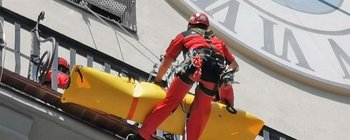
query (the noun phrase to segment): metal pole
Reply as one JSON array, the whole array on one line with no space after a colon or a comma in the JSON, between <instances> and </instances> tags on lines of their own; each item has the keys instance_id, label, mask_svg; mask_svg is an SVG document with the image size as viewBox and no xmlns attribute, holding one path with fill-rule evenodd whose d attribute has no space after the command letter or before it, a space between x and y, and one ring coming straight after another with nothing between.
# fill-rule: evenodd
<instances>
[{"instance_id":1,"label":"metal pole","mask_svg":"<svg viewBox=\"0 0 350 140\"><path fill-rule=\"evenodd\" d=\"M36 78L37 76L36 69L37 71L38 65L34 63L39 62L40 58L40 44L39 40L36 35L35 31L33 31L32 34L32 42L31 57L30 55L31 59L29 73L28 78L36 82L38 82Z\"/></svg>"},{"instance_id":2,"label":"metal pole","mask_svg":"<svg viewBox=\"0 0 350 140\"><path fill-rule=\"evenodd\" d=\"M15 24L15 72L18 74L20 74L21 67L21 63L20 48L20 37L21 25L20 25L16 23Z\"/></svg>"},{"instance_id":3,"label":"metal pole","mask_svg":"<svg viewBox=\"0 0 350 140\"><path fill-rule=\"evenodd\" d=\"M3 28L4 22L2 21L4 21L3 17L0 17L0 65L2 68L2 63L3 59L2 61L3 53L4 50L2 49L5 48L5 42L4 33L5 35L4 30L4 26Z\"/></svg>"},{"instance_id":4,"label":"metal pole","mask_svg":"<svg viewBox=\"0 0 350 140\"><path fill-rule=\"evenodd\" d=\"M76 63L76 50L72 48L70 48L70 69L71 71L73 67Z\"/></svg>"},{"instance_id":5,"label":"metal pole","mask_svg":"<svg viewBox=\"0 0 350 140\"><path fill-rule=\"evenodd\" d=\"M54 58L53 59L52 67L50 69L52 70L53 76L52 74L51 84L51 88L56 91L57 91L58 85L57 86L58 82L57 84L58 70L58 49L57 45L58 47L58 42L51 42L56 44L53 44L52 49L52 55L54 55L54 56L50 58Z\"/></svg>"}]
</instances>

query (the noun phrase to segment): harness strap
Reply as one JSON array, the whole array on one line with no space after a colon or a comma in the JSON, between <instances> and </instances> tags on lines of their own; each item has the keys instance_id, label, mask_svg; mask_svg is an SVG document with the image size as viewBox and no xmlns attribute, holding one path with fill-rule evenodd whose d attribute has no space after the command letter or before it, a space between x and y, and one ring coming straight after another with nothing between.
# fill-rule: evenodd
<instances>
[{"instance_id":1,"label":"harness strap","mask_svg":"<svg viewBox=\"0 0 350 140\"><path fill-rule=\"evenodd\" d=\"M214 88L214 90L209 89L204 86L203 84L199 83L199 88L206 94L210 96L214 96L218 94L218 90L215 90L218 88Z\"/></svg>"},{"instance_id":2,"label":"harness strap","mask_svg":"<svg viewBox=\"0 0 350 140\"><path fill-rule=\"evenodd\" d=\"M220 67L224 67L225 63L225 57L221 54L215 49L215 45L211 42L210 38L212 34L206 32L208 31L198 28L193 28L185 32L182 34L186 37L193 35L198 35L198 34L202 36L210 46L210 48L199 48L195 49L193 54L192 55L193 52L188 52L188 50L182 51L188 53L189 53L189 58L185 57L187 59L183 62L186 63L191 63L188 68L186 64L183 71L179 76L180 79L187 84L190 85L194 84L193 80L189 78L189 74L187 70L191 69L191 65L192 66L196 67L195 71L190 74L194 74L194 76L200 79L202 77L200 73L201 73L202 69L201 62L202 59L213 59L212 60L217 62ZM218 88L220 81L218 81L218 82L213 90L211 90L207 88L202 84L200 82L199 87L205 94L206 94L210 96L214 96L218 94ZM194 62L198 62L196 63L194 65Z\"/></svg>"},{"instance_id":3,"label":"harness strap","mask_svg":"<svg viewBox=\"0 0 350 140\"><path fill-rule=\"evenodd\" d=\"M225 60L225 57L220 53L215 50L207 48L199 48L195 50L197 51L196 52L201 54L204 55L214 58L216 58L222 62L223 64Z\"/></svg>"},{"instance_id":4,"label":"harness strap","mask_svg":"<svg viewBox=\"0 0 350 140\"><path fill-rule=\"evenodd\" d=\"M185 74L180 74L179 77L182 81L188 85L193 85L195 82L189 78L189 75L184 73Z\"/></svg>"}]
</instances>

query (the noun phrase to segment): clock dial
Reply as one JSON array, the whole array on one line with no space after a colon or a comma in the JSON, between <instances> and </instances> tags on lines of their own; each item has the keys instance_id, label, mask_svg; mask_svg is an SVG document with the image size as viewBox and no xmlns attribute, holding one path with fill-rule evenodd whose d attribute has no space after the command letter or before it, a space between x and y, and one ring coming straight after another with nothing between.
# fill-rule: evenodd
<instances>
[{"instance_id":1,"label":"clock dial","mask_svg":"<svg viewBox=\"0 0 350 140\"><path fill-rule=\"evenodd\" d=\"M350 47L347 46L350 44L350 1L332 0L275 0L271 1L253 0L208 0L204 1L198 0L179 0L180 7L189 9L193 12L204 12L208 14L212 27L219 31L229 39L228 42L232 41L239 44L238 49L249 57L256 59L258 55L265 62L273 64L273 67L269 67L270 69L285 73L292 79L296 79L306 84L315 85L322 89L332 90L337 93L350 94Z\"/></svg>"}]
</instances>

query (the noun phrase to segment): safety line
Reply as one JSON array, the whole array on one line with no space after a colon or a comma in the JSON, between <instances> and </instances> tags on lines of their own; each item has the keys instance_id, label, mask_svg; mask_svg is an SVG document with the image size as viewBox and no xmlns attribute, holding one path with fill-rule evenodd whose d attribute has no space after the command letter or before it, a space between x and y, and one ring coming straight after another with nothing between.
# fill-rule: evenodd
<instances>
[{"instance_id":1,"label":"safety line","mask_svg":"<svg viewBox=\"0 0 350 140\"><path fill-rule=\"evenodd\" d=\"M157 63L155 62L148 57L143 52L138 49L133 45L119 33L115 30L104 20L92 10L88 7L86 1L84 5L83 3L84 8L88 10L90 12L96 17L100 20L112 30L118 35L122 38L130 45L139 52L151 62L153 63ZM141 42L136 39L135 39L139 44L156 58L158 59L157 55L156 55L143 44ZM120 23L116 22L115 22L122 30L130 36L134 38L136 37L133 35L124 28ZM123 55L121 51L121 53L123 58ZM118 42L119 44L119 39ZM120 43L119 46L120 48ZM124 57L123 60L124 62ZM121 48L119 49L121 50Z\"/></svg>"}]
</instances>

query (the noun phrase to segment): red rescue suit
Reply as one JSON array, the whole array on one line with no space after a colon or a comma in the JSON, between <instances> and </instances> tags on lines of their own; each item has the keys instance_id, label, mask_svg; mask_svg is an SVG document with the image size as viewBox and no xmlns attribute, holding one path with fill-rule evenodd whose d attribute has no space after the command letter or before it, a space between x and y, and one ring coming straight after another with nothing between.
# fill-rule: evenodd
<instances>
[{"instance_id":1,"label":"red rescue suit","mask_svg":"<svg viewBox=\"0 0 350 140\"><path fill-rule=\"evenodd\" d=\"M139 131L139 135L148 140L158 127L180 104L185 96L191 88L194 82L199 82L199 86L195 90L195 97L190 110L190 115L188 119L187 126L187 140L198 140L202 132L206 125L211 109L211 102L214 96L207 93L202 89L213 90L216 88L218 80L217 73L210 73L215 69L211 69L211 64L204 59L200 59L197 61L204 61L198 63L200 68L191 71L193 73L180 75L175 78L168 89L165 99L160 103L156 107L145 119L142 126ZM165 60L167 57L175 60L182 51L187 52L194 50L205 48L206 49L214 49L224 57L229 62L233 62L234 58L232 54L228 51L224 42L219 39L214 37L210 38L210 43L201 35L191 30L188 30L176 36L176 37L171 43L166 51ZM195 77L196 73L199 74L200 77ZM209 77L212 75L216 75L216 77ZM195 61L192 63L196 63Z\"/></svg>"},{"instance_id":2,"label":"red rescue suit","mask_svg":"<svg viewBox=\"0 0 350 140\"><path fill-rule=\"evenodd\" d=\"M66 89L68 86L70 82L70 79L68 75L62 72L58 71L57 79L57 83L58 87L62 89ZM52 70L49 70L48 74L46 79L47 79L44 83L44 85L50 86L51 88L51 81L53 74L52 75Z\"/></svg>"},{"instance_id":3,"label":"red rescue suit","mask_svg":"<svg viewBox=\"0 0 350 140\"><path fill-rule=\"evenodd\" d=\"M220 87L219 92L219 96L220 96L218 100L220 102L224 104L228 105L232 107L234 107L234 95L233 86L230 84L224 84Z\"/></svg>"}]
</instances>

